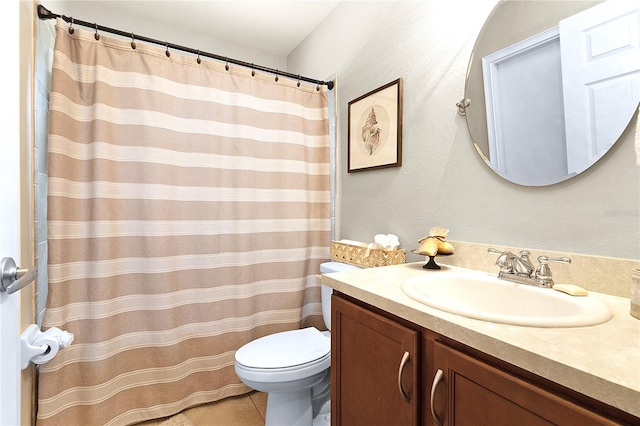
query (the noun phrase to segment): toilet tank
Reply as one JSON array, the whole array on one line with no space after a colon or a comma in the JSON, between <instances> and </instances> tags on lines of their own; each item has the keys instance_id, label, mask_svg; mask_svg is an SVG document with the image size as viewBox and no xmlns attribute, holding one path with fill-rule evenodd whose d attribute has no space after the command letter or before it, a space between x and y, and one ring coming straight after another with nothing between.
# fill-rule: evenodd
<instances>
[{"instance_id":1,"label":"toilet tank","mask_svg":"<svg viewBox=\"0 0 640 426\"><path fill-rule=\"evenodd\" d=\"M332 288L325 285L321 285L321 294L322 310L324 322L329 331L331 328L331 300ZM343 263L330 261L320 264L320 273L322 274L352 270L361 269L359 267Z\"/></svg>"}]
</instances>

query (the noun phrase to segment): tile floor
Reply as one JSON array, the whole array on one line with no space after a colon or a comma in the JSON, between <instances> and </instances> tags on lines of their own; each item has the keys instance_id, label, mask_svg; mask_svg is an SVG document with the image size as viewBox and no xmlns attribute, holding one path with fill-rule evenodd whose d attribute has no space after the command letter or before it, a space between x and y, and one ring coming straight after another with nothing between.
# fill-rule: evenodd
<instances>
[{"instance_id":1,"label":"tile floor","mask_svg":"<svg viewBox=\"0 0 640 426\"><path fill-rule=\"evenodd\" d=\"M264 426L266 410L267 393L254 392L248 394L224 399L213 403L197 406L182 412L195 426ZM159 419L140 423L136 426L158 426L168 419Z\"/></svg>"}]
</instances>

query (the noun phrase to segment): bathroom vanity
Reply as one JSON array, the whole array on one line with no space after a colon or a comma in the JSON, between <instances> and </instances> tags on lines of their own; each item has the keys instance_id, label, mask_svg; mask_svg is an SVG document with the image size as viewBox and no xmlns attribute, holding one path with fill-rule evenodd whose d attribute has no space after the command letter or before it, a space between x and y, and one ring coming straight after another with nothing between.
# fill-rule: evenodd
<instances>
[{"instance_id":1,"label":"bathroom vanity","mask_svg":"<svg viewBox=\"0 0 640 426\"><path fill-rule=\"evenodd\" d=\"M517 326L472 319L432 308L409 297L402 290L402 283L413 277L433 273L422 268L422 262L324 275L321 281L334 289L332 306L332 424L472 425L555 424L640 424L640 322L629 315L629 300L592 292L588 297L598 297L608 305L614 317L601 324L586 327L548 328ZM447 274L448 266L437 274Z\"/></svg>"}]
</instances>

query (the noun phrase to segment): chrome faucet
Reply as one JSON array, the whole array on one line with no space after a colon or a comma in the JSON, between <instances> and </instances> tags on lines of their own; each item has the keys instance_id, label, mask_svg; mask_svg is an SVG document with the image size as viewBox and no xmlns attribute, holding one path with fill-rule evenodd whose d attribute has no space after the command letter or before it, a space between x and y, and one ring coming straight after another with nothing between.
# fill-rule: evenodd
<instances>
[{"instance_id":1,"label":"chrome faucet","mask_svg":"<svg viewBox=\"0 0 640 426\"><path fill-rule=\"evenodd\" d=\"M496 261L496 265L500 267L499 278L514 282L548 288L553 287L553 283L552 274L549 266L549 262L571 263L571 259L567 257L551 258L544 256L540 256L537 258L539 265L535 269L529 258L530 252L525 250L520 251L520 257L509 251L501 251L490 247L487 252L496 253L500 255Z\"/></svg>"}]
</instances>

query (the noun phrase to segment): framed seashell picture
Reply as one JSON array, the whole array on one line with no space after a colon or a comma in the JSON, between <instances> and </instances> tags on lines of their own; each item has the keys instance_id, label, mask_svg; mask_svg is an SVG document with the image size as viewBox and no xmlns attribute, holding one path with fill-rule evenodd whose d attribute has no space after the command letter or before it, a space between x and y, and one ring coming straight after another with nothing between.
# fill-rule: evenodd
<instances>
[{"instance_id":1,"label":"framed seashell picture","mask_svg":"<svg viewBox=\"0 0 640 426\"><path fill-rule=\"evenodd\" d=\"M402 79L400 78L355 99L348 103L348 173L383 168L401 166L402 158Z\"/></svg>"}]
</instances>

